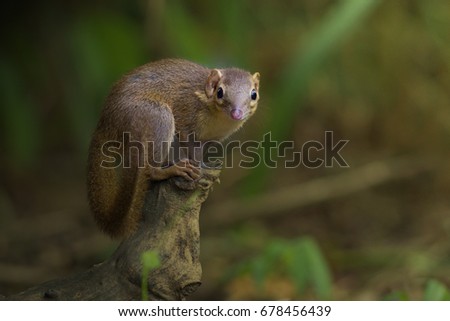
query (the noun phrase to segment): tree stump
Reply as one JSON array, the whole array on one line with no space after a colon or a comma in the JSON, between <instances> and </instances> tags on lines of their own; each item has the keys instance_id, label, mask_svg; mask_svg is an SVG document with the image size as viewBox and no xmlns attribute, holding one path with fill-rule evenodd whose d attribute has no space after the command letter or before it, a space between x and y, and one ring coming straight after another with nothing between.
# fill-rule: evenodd
<instances>
[{"instance_id":1,"label":"tree stump","mask_svg":"<svg viewBox=\"0 0 450 321\"><path fill-rule=\"evenodd\" d=\"M161 182L152 182L151 189L147 192L143 211L144 218L136 232L122 242L112 256L104 262L96 265L88 270L76 275L43 283L18 294L6 297L6 300L141 300L142 267L141 256L143 252L151 250L155 251L159 254L160 266L150 272L147 278L148 282L148 295L150 300L183 300L200 286L201 280L199 216L201 205L206 199L214 182L218 180L220 169L202 169L202 178L196 182L189 182L177 176Z\"/></svg>"}]
</instances>

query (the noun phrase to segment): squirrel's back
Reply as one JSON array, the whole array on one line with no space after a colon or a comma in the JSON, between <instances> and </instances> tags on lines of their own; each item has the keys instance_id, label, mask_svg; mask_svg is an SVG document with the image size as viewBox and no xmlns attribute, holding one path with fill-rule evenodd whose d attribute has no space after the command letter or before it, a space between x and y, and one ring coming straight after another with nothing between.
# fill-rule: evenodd
<instances>
[{"instance_id":1,"label":"squirrel's back","mask_svg":"<svg viewBox=\"0 0 450 321\"><path fill-rule=\"evenodd\" d=\"M210 69L189 61L180 59L165 59L154 62L151 62L135 69L124 76L112 89L112 96L119 99L133 95L137 96L141 98L156 99L170 105L178 103L188 98L195 97L195 91L204 90L205 83L209 73Z\"/></svg>"}]
</instances>

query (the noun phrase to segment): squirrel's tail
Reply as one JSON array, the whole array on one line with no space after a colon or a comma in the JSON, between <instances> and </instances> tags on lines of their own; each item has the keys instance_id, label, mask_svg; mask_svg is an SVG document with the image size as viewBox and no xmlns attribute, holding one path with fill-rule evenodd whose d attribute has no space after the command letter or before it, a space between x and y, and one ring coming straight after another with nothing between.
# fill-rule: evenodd
<instances>
[{"instance_id":1,"label":"squirrel's tail","mask_svg":"<svg viewBox=\"0 0 450 321\"><path fill-rule=\"evenodd\" d=\"M88 175L87 179L88 191L88 197L91 210L98 225L104 232L115 238L128 236L136 227L140 219L140 213L144 192L135 190L144 184L138 183L139 169L135 166L125 167L123 163L123 154L118 151L117 147L105 145L106 140L102 139L103 134L96 132L93 138L89 149L88 164Z\"/></svg>"}]
</instances>

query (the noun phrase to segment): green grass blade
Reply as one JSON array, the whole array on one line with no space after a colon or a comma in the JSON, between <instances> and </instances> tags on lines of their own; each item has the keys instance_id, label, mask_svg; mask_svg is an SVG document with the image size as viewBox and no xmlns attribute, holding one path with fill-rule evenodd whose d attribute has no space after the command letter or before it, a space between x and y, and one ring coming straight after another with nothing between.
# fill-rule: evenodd
<instances>
[{"instance_id":1,"label":"green grass blade","mask_svg":"<svg viewBox=\"0 0 450 321\"><path fill-rule=\"evenodd\" d=\"M150 272L154 269L160 266L160 261L158 253L155 251L146 251L141 254L142 272L142 273L141 296L143 301L148 301L149 297L148 296L148 277Z\"/></svg>"},{"instance_id":2,"label":"green grass blade","mask_svg":"<svg viewBox=\"0 0 450 321\"><path fill-rule=\"evenodd\" d=\"M314 240L310 238L304 238L301 242L303 248L306 261L309 268L309 272L310 274L309 278L312 285L319 299L323 300L331 298L332 283L331 274L328 268L328 266L318 246Z\"/></svg>"}]
</instances>

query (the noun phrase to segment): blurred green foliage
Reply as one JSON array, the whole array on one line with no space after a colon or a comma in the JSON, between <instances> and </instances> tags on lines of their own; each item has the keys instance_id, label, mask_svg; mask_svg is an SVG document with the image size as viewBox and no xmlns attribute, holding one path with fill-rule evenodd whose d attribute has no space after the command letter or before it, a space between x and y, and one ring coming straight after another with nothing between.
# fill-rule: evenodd
<instances>
[{"instance_id":1,"label":"blurred green foliage","mask_svg":"<svg viewBox=\"0 0 450 321\"><path fill-rule=\"evenodd\" d=\"M323 300L331 299L332 289L332 280L328 265L323 257L320 249L315 241L307 236L299 239L290 241L284 240L270 240L258 256L246 262L239 263L230 273L228 277L242 276L248 273L252 276L258 287L262 288L269 276L279 275L285 276L295 284L299 296L303 295L308 288L312 287L316 299Z\"/></svg>"},{"instance_id":2,"label":"blurred green foliage","mask_svg":"<svg viewBox=\"0 0 450 321\"><path fill-rule=\"evenodd\" d=\"M448 65L449 51L447 2L438 0L426 1L401 1L394 3L378 0L307 1L300 3L289 1L276 4L269 1L218 1L213 7L206 1L112 1L106 6L101 2L60 4L53 0L41 5L9 4L4 12L3 29L4 47L0 59L1 66L0 85L1 95L2 145L6 147L1 159L8 166L20 168L30 166L40 161L43 154L62 147L74 151L76 155L84 155L103 100L113 82L127 71L148 61L167 56L182 57L210 65L237 65L252 70L260 69L262 76L262 109L269 120L263 130L270 128L277 139L287 138L297 118L315 95L311 87L324 89L328 94L340 95L355 94L355 98L368 97L372 102L355 101L372 108L395 101L395 90L399 87L388 80L389 74L374 70L374 66L382 64L382 68L392 68L384 58L397 55L392 61L399 61L405 53L418 49L417 55L431 55L426 51L439 49L426 66L427 57L415 62L417 68L433 68L440 61ZM265 168L261 168L247 180L248 191L264 187ZM421 49L412 47L414 38L423 45ZM435 89L437 96L443 95L446 89ZM326 88L332 80L337 89ZM382 88L392 88L384 94ZM423 29L417 34L416 25ZM387 32L396 32L391 38ZM426 33L431 37L424 39Z\"/></svg>"},{"instance_id":3,"label":"blurred green foliage","mask_svg":"<svg viewBox=\"0 0 450 321\"><path fill-rule=\"evenodd\" d=\"M310 80L328 57L333 53L343 40L349 37L367 15L376 8L377 0L348 0L337 3L329 11L309 33L305 41L302 36L295 40L298 44L288 62L285 66L281 66L281 71L277 82L270 95L270 106L279 105L283 106L282 112L274 113L269 125L274 140L279 141L287 139L293 125L292 121L299 112L299 106L298 102L303 100ZM260 191L266 180L267 167L261 164L258 168L254 169L252 175L248 177L241 190L246 195ZM275 155L275 148L273 154Z\"/></svg>"},{"instance_id":4,"label":"blurred green foliage","mask_svg":"<svg viewBox=\"0 0 450 321\"><path fill-rule=\"evenodd\" d=\"M424 293L423 299L427 301L435 301L446 300L446 301L450 300L450 294L449 290L445 285L440 282L432 279L427 282Z\"/></svg>"},{"instance_id":5,"label":"blurred green foliage","mask_svg":"<svg viewBox=\"0 0 450 321\"><path fill-rule=\"evenodd\" d=\"M440 282L434 279L431 279L426 282L425 287L423 293L422 300L427 301L450 301L450 292L447 286ZM397 290L385 296L384 300L399 301L406 301L410 300L410 296L409 292Z\"/></svg>"},{"instance_id":6,"label":"blurred green foliage","mask_svg":"<svg viewBox=\"0 0 450 321\"><path fill-rule=\"evenodd\" d=\"M7 2L0 13L2 45L0 57L0 211L4 214L26 213L23 204L30 204L33 213L37 202L32 196L41 190L46 191L46 178L56 171L67 185L80 183L68 181L74 168L84 169L87 147L104 99L113 83L124 73L149 61L165 57L187 58L209 66L236 66L261 73L261 99L258 112L239 135L258 139L258 134L270 130L275 139L287 138L298 143L322 137L324 130L333 130L338 136L351 140L345 155L351 166L395 155L425 156L434 162L447 164L450 150L450 8L447 0L364 0L246 1L167 0L64 2L49 0L42 2ZM360 276L358 286L363 288L368 273L375 274L384 267L389 270L402 269L399 278L432 278L423 289L423 297L410 293L387 277L383 278L395 291L387 296L395 300L418 298L438 300L449 298L443 271L448 271L448 261L442 258L447 251L449 224L446 200L450 189L450 168L446 165L439 168L438 182L422 181L415 186L393 186L383 191L312 210L318 222L298 216L286 218L295 231L271 232L254 257L235 270L249 275L260 285L273 274L285 277L295 284L299 296L310 290L318 299L349 298L354 292L332 294L337 287L358 287L348 280L348 274ZM315 171L268 169L260 167L250 173L228 172L223 178L226 197L248 197L252 193L274 189L326 174L337 169L322 169ZM378 279L372 285L377 294L369 297L381 298L386 289L377 289ZM399 239L407 243L414 240L420 249L403 246ZM54 203L61 196L50 194L45 200ZM403 261L394 255L407 252ZM430 244L436 248L432 254L427 251ZM70 166L65 168L61 159L67 159ZM321 227L314 230L314 221Z\"/></svg>"},{"instance_id":7,"label":"blurred green foliage","mask_svg":"<svg viewBox=\"0 0 450 321\"><path fill-rule=\"evenodd\" d=\"M26 91L20 78L13 69L6 61L0 61L0 67L2 71L0 74L1 100L1 105L5 107L1 109L1 115L4 139L4 147L3 152L8 154L9 159L20 167L26 167L31 166L36 157L38 151L42 143L42 125L37 118L37 111L34 107L31 98ZM5 108L10 105L12 108Z\"/></svg>"}]
</instances>

